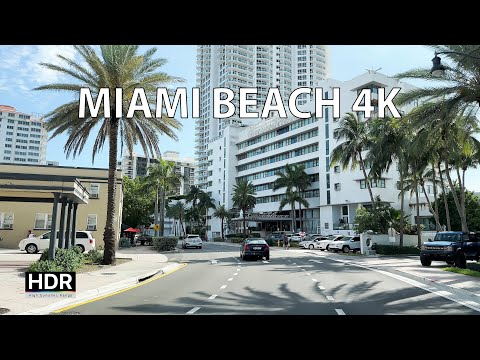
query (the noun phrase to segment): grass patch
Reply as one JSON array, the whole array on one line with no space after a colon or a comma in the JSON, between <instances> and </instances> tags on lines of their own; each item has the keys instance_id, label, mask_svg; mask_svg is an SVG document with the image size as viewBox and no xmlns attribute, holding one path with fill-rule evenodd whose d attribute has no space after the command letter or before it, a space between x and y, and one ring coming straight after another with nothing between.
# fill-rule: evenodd
<instances>
[{"instance_id":1,"label":"grass patch","mask_svg":"<svg viewBox=\"0 0 480 360\"><path fill-rule=\"evenodd\" d=\"M464 269L453 267L446 267L448 268L444 268L443 270L455 273L471 276L476 277L480 277L480 272L470 269Z\"/></svg>"}]
</instances>

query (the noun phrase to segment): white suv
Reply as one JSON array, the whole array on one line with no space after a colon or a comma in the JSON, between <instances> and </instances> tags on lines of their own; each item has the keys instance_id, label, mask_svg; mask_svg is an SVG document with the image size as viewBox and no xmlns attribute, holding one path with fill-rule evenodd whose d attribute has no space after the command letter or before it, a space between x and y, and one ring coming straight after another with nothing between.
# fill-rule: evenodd
<instances>
[{"instance_id":1,"label":"white suv","mask_svg":"<svg viewBox=\"0 0 480 360\"><path fill-rule=\"evenodd\" d=\"M329 250L332 251L337 252L341 250L345 253L349 253L352 249L354 253L355 252L360 250L360 236L348 236L338 241L331 242L329 246Z\"/></svg>"},{"instance_id":2,"label":"white suv","mask_svg":"<svg viewBox=\"0 0 480 360\"><path fill-rule=\"evenodd\" d=\"M50 240L50 232L48 232L38 236L40 237L33 236L23 239L19 243L19 248L21 251L25 251L30 254L36 253L39 251L44 250L49 248ZM77 231L75 243L83 252L88 251L95 249L95 240L92 235L90 231ZM58 245L58 236L59 232L57 231L56 247Z\"/></svg>"},{"instance_id":3,"label":"white suv","mask_svg":"<svg viewBox=\"0 0 480 360\"><path fill-rule=\"evenodd\" d=\"M202 248L202 241L199 235L193 234L189 235L188 234L186 238L182 240L182 247L185 249L190 248L188 247Z\"/></svg>"},{"instance_id":4,"label":"white suv","mask_svg":"<svg viewBox=\"0 0 480 360\"><path fill-rule=\"evenodd\" d=\"M342 235L331 235L327 237L327 239L319 241L318 244L318 248L322 251L326 250L328 251L331 244L336 241L339 241L345 237Z\"/></svg>"}]
</instances>

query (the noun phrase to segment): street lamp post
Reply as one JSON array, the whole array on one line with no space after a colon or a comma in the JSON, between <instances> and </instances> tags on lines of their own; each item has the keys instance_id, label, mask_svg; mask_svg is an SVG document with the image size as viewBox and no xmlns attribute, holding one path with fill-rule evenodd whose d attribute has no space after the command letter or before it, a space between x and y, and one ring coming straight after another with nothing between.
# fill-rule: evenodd
<instances>
[{"instance_id":1,"label":"street lamp post","mask_svg":"<svg viewBox=\"0 0 480 360\"><path fill-rule=\"evenodd\" d=\"M480 57L475 56L467 53L463 53L454 51L443 51L439 52L435 52L435 56L432 60L433 65L431 70L430 73L435 76L442 76L447 69L448 68L441 64L441 58L437 55L446 54L454 54L471 58L478 60L480 60Z\"/></svg>"}]
</instances>

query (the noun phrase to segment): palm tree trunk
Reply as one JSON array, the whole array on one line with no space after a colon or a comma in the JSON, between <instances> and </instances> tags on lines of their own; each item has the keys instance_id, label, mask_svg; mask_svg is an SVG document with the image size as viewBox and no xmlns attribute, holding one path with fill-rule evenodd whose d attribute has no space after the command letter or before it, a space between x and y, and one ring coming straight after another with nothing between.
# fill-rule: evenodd
<instances>
[{"instance_id":1,"label":"palm tree trunk","mask_svg":"<svg viewBox=\"0 0 480 360\"><path fill-rule=\"evenodd\" d=\"M292 233L295 233L296 223L295 205L295 203L294 201L291 205L292 209Z\"/></svg>"},{"instance_id":2,"label":"palm tree trunk","mask_svg":"<svg viewBox=\"0 0 480 360\"><path fill-rule=\"evenodd\" d=\"M160 236L164 236L164 222L165 204L165 192L163 188L163 186L160 191L160 215Z\"/></svg>"},{"instance_id":3,"label":"palm tree trunk","mask_svg":"<svg viewBox=\"0 0 480 360\"><path fill-rule=\"evenodd\" d=\"M450 174L448 170L449 169L448 164L448 158L445 158L446 175L454 200L456 207L460 217L462 230L464 232L468 232L468 228L458 197L456 191L456 189L451 178Z\"/></svg>"},{"instance_id":4,"label":"palm tree trunk","mask_svg":"<svg viewBox=\"0 0 480 360\"><path fill-rule=\"evenodd\" d=\"M404 228L404 182L403 169L401 166L400 171L400 186L401 206L401 210L400 227L400 231L399 246L403 246Z\"/></svg>"},{"instance_id":5,"label":"palm tree trunk","mask_svg":"<svg viewBox=\"0 0 480 360\"><path fill-rule=\"evenodd\" d=\"M433 182L434 202L434 210L437 215L438 219L439 220L439 211L437 197L436 177L435 163L432 163L432 170ZM441 230L441 226L440 221L437 222L436 232Z\"/></svg>"},{"instance_id":6,"label":"palm tree trunk","mask_svg":"<svg viewBox=\"0 0 480 360\"><path fill-rule=\"evenodd\" d=\"M224 241L224 219L222 216L221 221L221 233L222 241Z\"/></svg>"},{"instance_id":7,"label":"palm tree trunk","mask_svg":"<svg viewBox=\"0 0 480 360\"><path fill-rule=\"evenodd\" d=\"M246 229L246 217L245 210L241 209L243 210L243 230L245 238L247 236Z\"/></svg>"},{"instance_id":8,"label":"palm tree trunk","mask_svg":"<svg viewBox=\"0 0 480 360\"><path fill-rule=\"evenodd\" d=\"M415 185L416 203L416 217L417 233L418 247L421 247L421 236L420 219L419 200L418 187L418 183L419 182L415 181Z\"/></svg>"},{"instance_id":9,"label":"palm tree trunk","mask_svg":"<svg viewBox=\"0 0 480 360\"><path fill-rule=\"evenodd\" d=\"M434 217L436 224L436 226L437 230L440 226L440 222L439 219L438 214L433 208L430 200L429 199L425 189L425 188L423 181L421 184L422 190L426 198L428 206L430 211Z\"/></svg>"},{"instance_id":10,"label":"palm tree trunk","mask_svg":"<svg viewBox=\"0 0 480 360\"><path fill-rule=\"evenodd\" d=\"M360 163L360 165L362 169L365 181L366 181L366 185L368 189L371 200L372 205L372 209L375 210L375 202L370 184L365 168L363 159L361 153L359 153Z\"/></svg>"},{"instance_id":11,"label":"palm tree trunk","mask_svg":"<svg viewBox=\"0 0 480 360\"><path fill-rule=\"evenodd\" d=\"M465 223L466 221L466 214L465 195L465 191L464 176L462 180L462 178L460 174L460 169L457 165L456 169L458 180L460 187L460 203L462 211L463 215L464 213Z\"/></svg>"},{"instance_id":12,"label":"palm tree trunk","mask_svg":"<svg viewBox=\"0 0 480 360\"><path fill-rule=\"evenodd\" d=\"M154 219L155 224L154 225L159 223L159 196L158 194L159 190L157 187L156 191L155 208L155 215L154 213L155 221ZM155 230L155 236L158 237L159 235L159 230Z\"/></svg>"},{"instance_id":13,"label":"palm tree trunk","mask_svg":"<svg viewBox=\"0 0 480 360\"><path fill-rule=\"evenodd\" d=\"M299 213L300 227L300 231L303 231L303 224L301 223L303 223L302 219L303 221L302 214L302 206L300 202L299 203Z\"/></svg>"},{"instance_id":14,"label":"palm tree trunk","mask_svg":"<svg viewBox=\"0 0 480 360\"><path fill-rule=\"evenodd\" d=\"M106 223L104 231L104 251L103 264L108 265L115 263L115 242L116 238L115 225L116 186L117 176L117 150L118 128L118 118L114 118L110 119L109 142L109 161L108 182L107 205Z\"/></svg>"},{"instance_id":15,"label":"palm tree trunk","mask_svg":"<svg viewBox=\"0 0 480 360\"><path fill-rule=\"evenodd\" d=\"M445 185L442 173L441 167L441 163L440 160L437 164L437 167L439 171L439 174L442 191L444 198L444 205L446 214L447 230L450 231L451 231L451 227L449 210L449 206L447 200L447 195L445 191Z\"/></svg>"}]
</instances>

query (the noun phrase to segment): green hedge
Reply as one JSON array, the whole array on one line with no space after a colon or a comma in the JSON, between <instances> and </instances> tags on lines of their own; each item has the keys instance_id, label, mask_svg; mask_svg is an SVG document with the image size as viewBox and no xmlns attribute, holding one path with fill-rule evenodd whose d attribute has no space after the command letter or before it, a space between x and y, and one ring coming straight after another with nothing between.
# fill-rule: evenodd
<instances>
[{"instance_id":1,"label":"green hedge","mask_svg":"<svg viewBox=\"0 0 480 360\"><path fill-rule=\"evenodd\" d=\"M32 272L54 271L73 272L82 266L85 262L85 256L81 252L81 250L77 247L66 249L61 249L57 248L55 254L55 260L53 261L48 260L48 249L43 252L39 260L31 264L28 270Z\"/></svg>"},{"instance_id":2,"label":"green hedge","mask_svg":"<svg viewBox=\"0 0 480 360\"><path fill-rule=\"evenodd\" d=\"M176 247L178 242L178 238L176 237L153 237L153 245L155 249L156 250L160 252L161 251L168 251L175 250Z\"/></svg>"},{"instance_id":3,"label":"green hedge","mask_svg":"<svg viewBox=\"0 0 480 360\"><path fill-rule=\"evenodd\" d=\"M84 254L85 259L85 263L90 264L101 264L103 259L103 254L99 251L95 249L91 249L87 254Z\"/></svg>"},{"instance_id":4,"label":"green hedge","mask_svg":"<svg viewBox=\"0 0 480 360\"><path fill-rule=\"evenodd\" d=\"M212 239L214 240L212 241L217 242L221 242L224 240L220 237L216 237Z\"/></svg>"},{"instance_id":5,"label":"green hedge","mask_svg":"<svg viewBox=\"0 0 480 360\"><path fill-rule=\"evenodd\" d=\"M131 246L131 240L128 238L121 238L119 242L119 247L122 248L130 248Z\"/></svg>"},{"instance_id":6,"label":"green hedge","mask_svg":"<svg viewBox=\"0 0 480 360\"><path fill-rule=\"evenodd\" d=\"M402 247L395 245L377 245L379 244L375 245L375 250L377 254L386 255L396 255L400 254L415 255L419 255L421 250L418 248L414 246L402 246Z\"/></svg>"},{"instance_id":7,"label":"green hedge","mask_svg":"<svg viewBox=\"0 0 480 360\"><path fill-rule=\"evenodd\" d=\"M230 241L233 243L242 243L244 240L244 238L234 237L229 239L231 240Z\"/></svg>"},{"instance_id":8,"label":"green hedge","mask_svg":"<svg viewBox=\"0 0 480 360\"><path fill-rule=\"evenodd\" d=\"M244 239L242 238L248 237L248 235L246 236L242 233L237 233L239 234L229 234L224 236L227 238L240 238Z\"/></svg>"}]
</instances>

